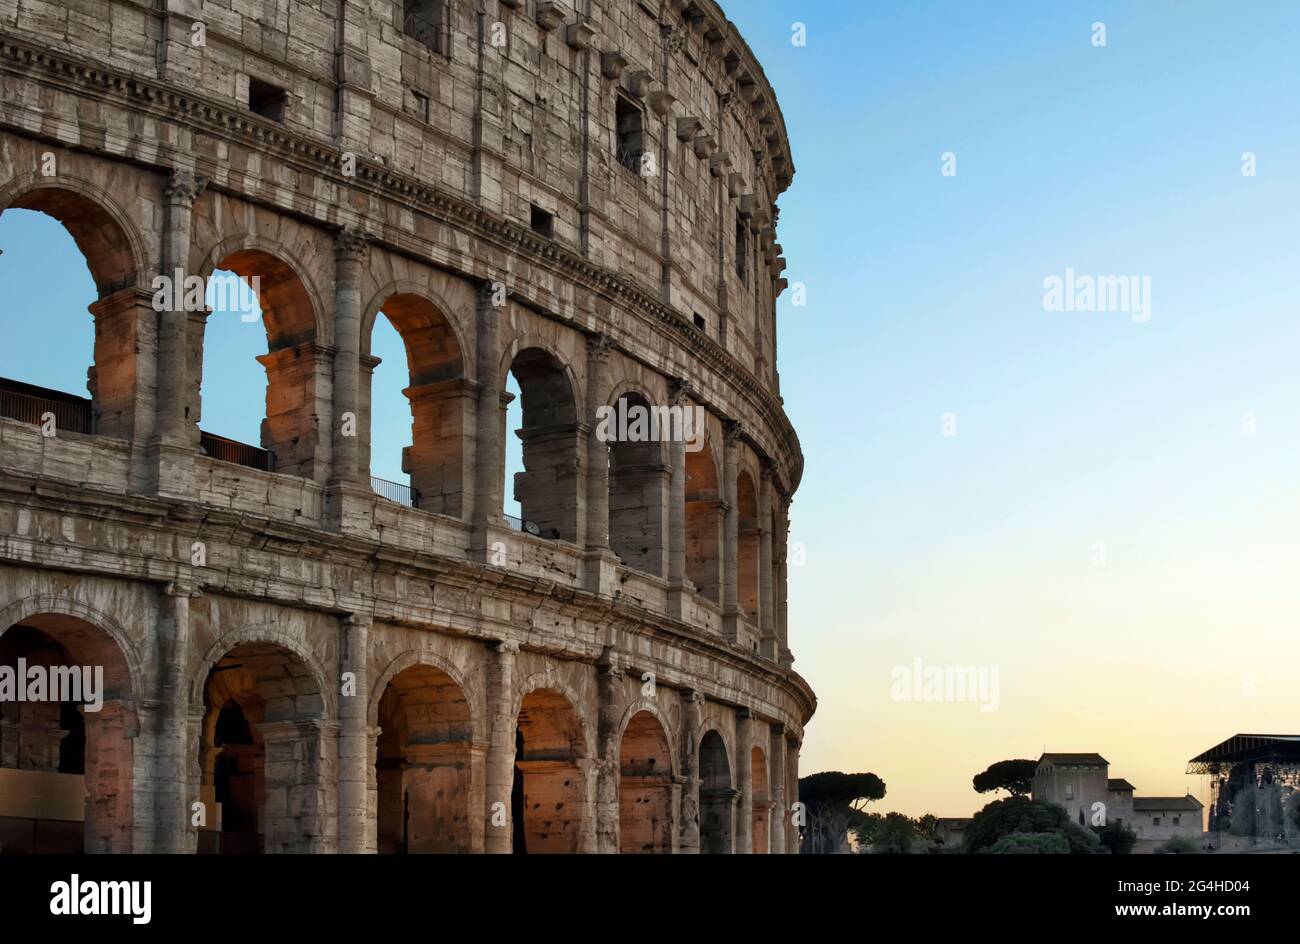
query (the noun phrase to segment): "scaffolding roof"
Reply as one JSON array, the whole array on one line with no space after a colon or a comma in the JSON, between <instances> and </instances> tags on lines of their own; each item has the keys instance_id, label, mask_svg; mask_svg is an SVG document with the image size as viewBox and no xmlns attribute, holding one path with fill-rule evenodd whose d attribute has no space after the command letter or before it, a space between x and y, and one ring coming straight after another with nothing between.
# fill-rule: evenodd
<instances>
[{"instance_id":1,"label":"scaffolding roof","mask_svg":"<svg viewBox=\"0 0 1300 944\"><path fill-rule=\"evenodd\" d=\"M1241 763L1275 762L1279 761L1300 763L1300 735L1237 734L1191 759L1188 763L1187 774L1212 774L1218 772L1221 765L1233 765Z\"/></svg>"}]
</instances>

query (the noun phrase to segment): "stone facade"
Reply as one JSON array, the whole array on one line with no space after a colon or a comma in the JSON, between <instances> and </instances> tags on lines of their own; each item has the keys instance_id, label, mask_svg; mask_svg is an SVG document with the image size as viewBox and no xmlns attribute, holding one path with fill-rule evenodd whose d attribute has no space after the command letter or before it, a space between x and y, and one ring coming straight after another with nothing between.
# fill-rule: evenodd
<instances>
[{"instance_id":1,"label":"stone facade","mask_svg":"<svg viewBox=\"0 0 1300 944\"><path fill-rule=\"evenodd\" d=\"M1199 840L1203 835L1203 805L1193 797L1155 797L1135 796L1135 787L1126 779L1109 777L1109 762L1097 753L1045 753L1040 757L1032 782L1032 799L1063 806L1072 822L1095 825L1117 823L1134 833L1137 839L1136 852L1150 852L1161 842L1177 836Z\"/></svg>"},{"instance_id":2,"label":"stone facade","mask_svg":"<svg viewBox=\"0 0 1300 944\"><path fill-rule=\"evenodd\" d=\"M798 750L816 699L791 664L785 591L788 512L804 461L778 392L774 301L785 285L774 201L794 175L782 116L758 62L713 0L421 0L330 3L227 0L0 0L0 207L44 211L70 231L97 284L89 430L78 432L55 410L52 428L0 416L0 664L39 651L106 670L105 709L60 721L49 705L0 704L0 798L12 796L16 778L77 777L85 792L84 843L90 851L797 852L787 805L797 796ZM219 269L257 280L266 334L267 405L260 446L228 457L199 432L203 414L205 309L156 300L156 276L205 277ZM370 333L381 310L407 344L412 422L409 502L379 497L370 483ZM610 445L596 434L596 409L621 399L705 409L704 449L673 442ZM537 537L503 516L506 374L521 388L525 469L512 484Z\"/></svg>"}]
</instances>

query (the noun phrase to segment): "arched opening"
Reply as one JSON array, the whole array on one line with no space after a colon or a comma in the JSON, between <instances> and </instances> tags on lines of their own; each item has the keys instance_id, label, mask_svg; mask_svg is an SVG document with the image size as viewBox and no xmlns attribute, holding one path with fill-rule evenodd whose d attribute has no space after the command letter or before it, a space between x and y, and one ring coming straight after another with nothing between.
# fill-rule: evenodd
<instances>
[{"instance_id":1,"label":"arched opening","mask_svg":"<svg viewBox=\"0 0 1300 944\"><path fill-rule=\"evenodd\" d=\"M700 832L701 852L707 854L729 854L733 852L734 821L737 792L733 787L729 761L724 741L716 730L709 730L700 741Z\"/></svg>"},{"instance_id":2,"label":"arched opening","mask_svg":"<svg viewBox=\"0 0 1300 944\"><path fill-rule=\"evenodd\" d=\"M620 853L665 854L672 852L672 766L668 739L658 719L647 710L635 714L625 730L620 747L619 813L620 819Z\"/></svg>"},{"instance_id":3,"label":"arched opening","mask_svg":"<svg viewBox=\"0 0 1300 944\"><path fill-rule=\"evenodd\" d=\"M326 772L322 769L324 701L319 681L301 658L274 643L250 642L236 645L211 669L204 684L202 736L199 746L200 796L206 816L199 828L199 851L230 854L323 852L328 814Z\"/></svg>"},{"instance_id":4,"label":"arched opening","mask_svg":"<svg viewBox=\"0 0 1300 944\"><path fill-rule=\"evenodd\" d=\"M439 514L462 517L468 513L468 489L473 473L465 464L470 454L465 439L474 435L475 396L466 382L461 347L447 317L427 299L411 293L397 293L385 300L362 341L362 371L372 372L375 386L362 382L363 410L370 424L363 432L363 464L372 468L375 491L393 500ZM381 359L374 356L387 328L400 337L402 357L384 368ZM400 398L390 388L400 391Z\"/></svg>"},{"instance_id":5,"label":"arched opening","mask_svg":"<svg viewBox=\"0 0 1300 944\"><path fill-rule=\"evenodd\" d=\"M332 435L323 394L329 387L332 365L318 344L315 310L302 280L286 262L261 249L240 249L220 260L207 283L205 302L211 313L195 312L191 317L192 336L202 333L201 361L193 366L201 396L191 412L208 428L198 435L200 448L213 458L261 469L312 478L323 477L327 445ZM265 350L252 358L264 368L265 378L258 378L249 361L250 351ZM263 415L259 429L250 428L248 417ZM262 389L266 392L258 407L253 404Z\"/></svg>"},{"instance_id":6,"label":"arched opening","mask_svg":"<svg viewBox=\"0 0 1300 944\"><path fill-rule=\"evenodd\" d=\"M746 471L739 474L737 485L738 518L737 577L738 603L750 619L757 623L759 613L760 532L758 514L757 495L752 477Z\"/></svg>"},{"instance_id":7,"label":"arched opening","mask_svg":"<svg viewBox=\"0 0 1300 944\"><path fill-rule=\"evenodd\" d=\"M584 451L580 446L575 399L568 375L562 364L552 354L537 348L528 348L515 355L509 371L518 386L520 403L519 426L513 432L522 444L522 471L514 474L513 497L518 502L521 519L536 524L544 536L576 542L579 485L584 479ZM503 399L503 412L509 399L506 395Z\"/></svg>"},{"instance_id":8,"label":"arched opening","mask_svg":"<svg viewBox=\"0 0 1300 944\"><path fill-rule=\"evenodd\" d=\"M472 725L469 705L463 691L448 674L431 666L416 665L399 672L387 685L379 702L379 734L376 766L379 853L468 853L471 846L470 800L472 789Z\"/></svg>"},{"instance_id":9,"label":"arched opening","mask_svg":"<svg viewBox=\"0 0 1300 944\"><path fill-rule=\"evenodd\" d=\"M629 393L620 398L622 402L614 404L616 417L627 417L627 423L611 424L612 437L608 451L609 473L609 545L627 567L660 576L664 576L666 565L666 497L669 468L664 460L662 442L668 435L668 429L661 429L655 438L651 425L652 409L647 400L639 394Z\"/></svg>"},{"instance_id":10,"label":"arched opening","mask_svg":"<svg viewBox=\"0 0 1300 944\"><path fill-rule=\"evenodd\" d=\"M687 452L685 459L686 481L685 485L686 569L689 578L701 594L716 603L721 601L722 536L724 523L724 512L719 489L717 468L712 450L706 440L701 451Z\"/></svg>"},{"instance_id":11,"label":"arched opening","mask_svg":"<svg viewBox=\"0 0 1300 944\"><path fill-rule=\"evenodd\" d=\"M586 804L586 780L578 760L586 754L578 714L564 695L554 690L542 689L530 693L523 699L517 723L514 792L512 796L515 853L573 853L579 851Z\"/></svg>"},{"instance_id":12,"label":"arched opening","mask_svg":"<svg viewBox=\"0 0 1300 944\"><path fill-rule=\"evenodd\" d=\"M56 433L97 434L125 439L133 436L138 411L152 405L136 401L143 352L152 352L157 317L135 292L137 266L127 234L108 210L86 195L57 187L42 187L20 195L0 215L0 239L3 243L5 269L16 275L6 281L6 343L0 351L0 416L50 428ZM91 317L76 314L85 305Z\"/></svg>"},{"instance_id":13,"label":"arched opening","mask_svg":"<svg viewBox=\"0 0 1300 944\"><path fill-rule=\"evenodd\" d=\"M754 746L751 752L752 826L752 849L755 854L765 854L769 852L770 834L771 806L767 765L765 755L760 747Z\"/></svg>"},{"instance_id":14,"label":"arched opening","mask_svg":"<svg viewBox=\"0 0 1300 944\"><path fill-rule=\"evenodd\" d=\"M80 618L44 613L24 619L0 635L0 767L0 850L7 853L131 852L133 824L133 735L136 725L129 668L116 642L104 631Z\"/></svg>"}]
</instances>

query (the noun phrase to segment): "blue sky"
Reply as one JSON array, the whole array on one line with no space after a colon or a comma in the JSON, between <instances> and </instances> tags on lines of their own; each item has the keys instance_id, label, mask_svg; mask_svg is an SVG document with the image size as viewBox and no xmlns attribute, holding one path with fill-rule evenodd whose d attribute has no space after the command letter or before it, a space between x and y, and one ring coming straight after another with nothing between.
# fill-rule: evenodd
<instances>
[{"instance_id":1,"label":"blue sky","mask_svg":"<svg viewBox=\"0 0 1300 944\"><path fill-rule=\"evenodd\" d=\"M1047 751L1099 751L1145 795L1204 793L1183 771L1187 758L1238 731L1283 733L1296 728L1300 549L1300 249L1290 229L1300 203L1299 7L1289 3L861 2L723 1L777 89L798 173L779 205L788 279L807 285L807 307L779 306L781 392L804 445L808 467L792 510L793 535L807 562L791 569L790 644L822 703L805 741L802 769L872 769L890 784L881 808L966 816L985 801L970 790L970 776L995 760ZM9 343L0 351L0 375L81 393L90 356L89 279L58 225L20 210L0 217L0 275ZM255 443L265 375L252 359L265 343L257 328L215 315L208 356L222 365L223 397L205 404L204 428ZM1045 312L1042 281L1069 268L1081 274L1150 276L1151 320L1137 324L1125 313ZM997 667L1001 684L997 712L962 703L901 703L891 698L891 670L919 658L928 665ZM392 442L404 436L400 343L385 325L377 333L377 403L390 403ZM393 449L375 459L375 474L402 479ZM807 47L790 44L792 23L807 25ZM1106 47L1091 45L1091 23L1106 23ZM1244 151L1256 154L1257 177L1241 175ZM957 176L940 175L943 153L956 154ZM943 414L955 414L957 436L940 435ZM1253 414L1256 434L1243 436L1243 414Z\"/></svg>"},{"instance_id":2,"label":"blue sky","mask_svg":"<svg viewBox=\"0 0 1300 944\"><path fill-rule=\"evenodd\" d=\"M1296 48L1300 8L1287 3L797 3L750 0L729 8L777 91L792 142L797 177L779 204L788 278L807 284L808 307L780 306L779 362L787 408L804 443L808 467L793 508L793 539L806 545L808 565L791 573L791 645L822 701L805 743L804 769L874 769L891 787L882 807L965 816L982 803L969 778L990 761L1048 750L1099 750L1145 794L1201 792L1182 772L1187 758L1238 730L1293 729L1300 701L1293 688L1297 660L1296 527L1300 522L1300 380L1294 366L1300 336L1297 244L1290 231L1300 189ZM982 714L973 705L897 703L889 695L890 670L913 662L1000 667L1000 709ZM1079 273L1151 276L1151 321L1139 325L1124 313L1044 312L1043 280L1070 267ZM1242 177L1242 152L1256 153L1257 177ZM807 47L790 44L794 21L807 24ZM956 413L957 436L940 436L942 414ZM940 175L943 152L956 154L957 176ZM1091 24L1106 24L1106 47L1093 47ZM1243 437L1243 413L1255 414L1256 435Z\"/></svg>"}]
</instances>

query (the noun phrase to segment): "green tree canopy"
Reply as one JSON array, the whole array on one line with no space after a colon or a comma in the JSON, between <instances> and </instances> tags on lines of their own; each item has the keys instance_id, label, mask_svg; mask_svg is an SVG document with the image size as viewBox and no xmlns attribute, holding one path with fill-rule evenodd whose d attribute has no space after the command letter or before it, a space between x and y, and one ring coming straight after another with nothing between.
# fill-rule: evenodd
<instances>
[{"instance_id":1,"label":"green tree canopy","mask_svg":"<svg viewBox=\"0 0 1300 944\"><path fill-rule=\"evenodd\" d=\"M1117 821L1112 821L1103 827L1092 827L1102 845L1113 855L1130 855L1137 841L1137 834Z\"/></svg>"},{"instance_id":2,"label":"green tree canopy","mask_svg":"<svg viewBox=\"0 0 1300 944\"><path fill-rule=\"evenodd\" d=\"M805 821L801 833L802 851L806 854L825 854L839 852L851 829L860 834L869 831L872 827L864 810L866 803L885 797L886 784L874 773L847 773L832 771L818 773L799 779L799 800L804 808Z\"/></svg>"},{"instance_id":3,"label":"green tree canopy","mask_svg":"<svg viewBox=\"0 0 1300 944\"><path fill-rule=\"evenodd\" d=\"M991 854L1070 854L1069 842L1062 833L1031 833L1013 832L1003 836L985 851Z\"/></svg>"},{"instance_id":4,"label":"green tree canopy","mask_svg":"<svg viewBox=\"0 0 1300 944\"><path fill-rule=\"evenodd\" d=\"M1026 759L1011 759L997 762L973 778L973 785L976 792L985 793L1001 789L1013 796L1026 796L1031 792L1033 776L1037 766L1037 761Z\"/></svg>"},{"instance_id":5,"label":"green tree canopy","mask_svg":"<svg viewBox=\"0 0 1300 944\"><path fill-rule=\"evenodd\" d=\"M1044 834L1061 834L1071 854L1098 854L1104 851L1094 832L1072 822L1066 810L1057 805L1014 796L987 805L976 815L965 832L965 848L968 853L988 852L1000 839L1013 833Z\"/></svg>"},{"instance_id":6,"label":"green tree canopy","mask_svg":"<svg viewBox=\"0 0 1300 944\"><path fill-rule=\"evenodd\" d=\"M910 850L916 835L916 827L913 820L901 813L892 812L885 815L873 837L873 852L880 853L907 854Z\"/></svg>"},{"instance_id":7,"label":"green tree canopy","mask_svg":"<svg viewBox=\"0 0 1300 944\"><path fill-rule=\"evenodd\" d=\"M809 809L826 804L860 809L866 802L882 799L886 792L886 784L875 773L860 773L848 774L836 771L815 773L799 780L799 800Z\"/></svg>"}]
</instances>

